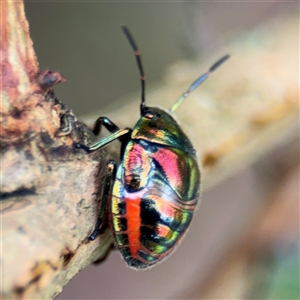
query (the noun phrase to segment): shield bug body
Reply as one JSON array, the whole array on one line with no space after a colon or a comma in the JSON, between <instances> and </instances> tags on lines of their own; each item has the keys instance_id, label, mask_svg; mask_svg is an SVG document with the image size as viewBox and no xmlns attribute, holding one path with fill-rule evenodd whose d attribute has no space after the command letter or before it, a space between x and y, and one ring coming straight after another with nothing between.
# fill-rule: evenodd
<instances>
[{"instance_id":1,"label":"shield bug body","mask_svg":"<svg viewBox=\"0 0 300 300\"><path fill-rule=\"evenodd\" d=\"M94 240L98 234L107 213L109 214L109 222L115 243L129 267L136 269L143 269L148 268L165 258L172 251L182 238L190 223L200 195L200 173L197 161L196 152L188 138L174 119L171 114L191 92L203 82L209 75L213 71L230 56L224 56L211 67L208 72L199 77L191 86L177 101L168 112L158 108L145 106L145 78L138 49L127 27L121 26L125 35L134 51L140 74L141 82L141 116L133 129L120 129L106 117L100 117L96 122L93 132L97 135L102 125L113 134L90 146L76 145L90 152L98 150L114 140L119 139L121 143L120 165L116 171L114 160L108 162L103 194L98 222L88 240ZM111 182L114 182L111 193Z\"/></svg>"}]
</instances>

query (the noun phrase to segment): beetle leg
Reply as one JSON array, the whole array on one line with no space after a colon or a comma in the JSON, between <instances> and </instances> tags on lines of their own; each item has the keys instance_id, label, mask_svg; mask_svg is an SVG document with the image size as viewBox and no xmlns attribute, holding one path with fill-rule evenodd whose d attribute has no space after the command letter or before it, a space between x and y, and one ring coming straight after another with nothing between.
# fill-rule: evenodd
<instances>
[{"instance_id":1,"label":"beetle leg","mask_svg":"<svg viewBox=\"0 0 300 300\"><path fill-rule=\"evenodd\" d=\"M110 160L107 164L107 169L104 181L104 185L102 199L100 207L98 219L96 224L92 233L88 238L89 241L95 240L95 239L100 232L105 219L107 216L106 211L107 213L107 207L108 197L110 196L112 179L115 178L116 172L116 164L114 160Z\"/></svg>"},{"instance_id":2,"label":"beetle leg","mask_svg":"<svg viewBox=\"0 0 300 300\"><path fill-rule=\"evenodd\" d=\"M89 146L87 146L83 144L78 143L74 143L73 147L78 149L82 149L89 153L93 152L102 148L107 145L113 141L117 139L123 144L123 142L127 142L130 135L132 131L130 128L126 128L122 129L118 129L115 131L110 135L109 136L102 139Z\"/></svg>"},{"instance_id":3,"label":"beetle leg","mask_svg":"<svg viewBox=\"0 0 300 300\"><path fill-rule=\"evenodd\" d=\"M93 130L93 132L96 136L97 135L100 133L101 129L101 125L103 125L109 132L113 133L119 130L119 127L112 122L108 117L99 117L95 122Z\"/></svg>"},{"instance_id":4,"label":"beetle leg","mask_svg":"<svg viewBox=\"0 0 300 300\"><path fill-rule=\"evenodd\" d=\"M109 136L104 138L97 142L89 146L88 145L89 151L89 152L93 152L105 146L115 140L118 139L122 142L121 143L123 142L123 137L124 135L128 135L129 132L130 134L132 130L130 128L126 128L124 129L120 129L113 133Z\"/></svg>"}]
</instances>

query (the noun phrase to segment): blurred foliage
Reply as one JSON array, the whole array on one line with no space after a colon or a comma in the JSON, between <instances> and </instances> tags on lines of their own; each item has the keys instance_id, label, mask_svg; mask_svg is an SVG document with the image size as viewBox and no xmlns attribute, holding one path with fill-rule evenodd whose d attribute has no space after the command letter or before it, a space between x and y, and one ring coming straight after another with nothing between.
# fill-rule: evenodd
<instances>
[{"instance_id":1,"label":"blurred foliage","mask_svg":"<svg viewBox=\"0 0 300 300\"><path fill-rule=\"evenodd\" d=\"M253 277L253 283L250 288L248 294L245 298L250 299L300 299L299 288L299 242L297 238L292 244L278 246L273 249L274 251L269 253L265 253L254 265L250 276Z\"/></svg>"}]
</instances>

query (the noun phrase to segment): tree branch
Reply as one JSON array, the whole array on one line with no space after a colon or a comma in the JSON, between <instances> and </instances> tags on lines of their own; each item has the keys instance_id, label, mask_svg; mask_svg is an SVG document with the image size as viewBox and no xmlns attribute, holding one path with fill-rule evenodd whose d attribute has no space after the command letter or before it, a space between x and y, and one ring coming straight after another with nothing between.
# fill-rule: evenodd
<instances>
[{"instance_id":1,"label":"tree branch","mask_svg":"<svg viewBox=\"0 0 300 300\"><path fill-rule=\"evenodd\" d=\"M88 144L96 139L87 127L78 121L72 111L59 101L50 88L65 79L59 74L48 71L39 73L22 2L2 2L1 85L1 165L2 275L2 298L8 299L23 298L51 298L58 294L66 283L77 273L93 261L105 256L112 243L108 229L93 242L85 243L96 221L107 157L105 150L88 156L83 150L76 150L72 145L79 142ZM296 132L298 117L297 103L298 99L298 67L295 63L299 55L296 49L291 49L290 41L298 37L297 19L287 21L277 21L275 25L257 29L252 36L265 42L249 47L247 38L231 45L232 59L213 75L213 80L209 80L202 88L195 91L188 100L176 113L184 128L201 154L204 188L209 187L239 168L253 161L276 143L283 143ZM164 107L170 107L172 103L199 74L200 62L177 63L171 69L164 85L148 95L147 102L154 103L162 99ZM121 126L134 125L133 111L138 113L138 99L134 99L120 108L112 107L108 115ZM90 116L84 119L90 124L97 116ZM116 156L117 148L111 148L109 156Z\"/></svg>"},{"instance_id":2,"label":"tree branch","mask_svg":"<svg viewBox=\"0 0 300 300\"><path fill-rule=\"evenodd\" d=\"M2 2L2 17L1 70L2 74L1 89L1 211L2 229L1 233L2 251L1 255L2 267L2 288L1 295L4 299L27 298L49 298L61 291L62 287L80 270L98 258L106 254L111 244L111 239L107 230L95 243L84 244L97 218L97 211L105 162L105 152L102 151L93 155L86 155L85 151L73 149L73 142L89 143L95 139L92 133L78 121L72 111L59 101L49 88L55 84L65 80L60 74L48 71L38 72L38 64L32 47L22 2Z\"/></svg>"}]
</instances>

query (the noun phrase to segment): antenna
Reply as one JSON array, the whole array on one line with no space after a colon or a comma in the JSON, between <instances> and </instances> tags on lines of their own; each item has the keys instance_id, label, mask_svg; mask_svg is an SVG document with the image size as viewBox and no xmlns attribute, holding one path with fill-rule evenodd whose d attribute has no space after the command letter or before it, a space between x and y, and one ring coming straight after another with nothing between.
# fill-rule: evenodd
<instances>
[{"instance_id":1,"label":"antenna","mask_svg":"<svg viewBox=\"0 0 300 300\"><path fill-rule=\"evenodd\" d=\"M212 65L208 71L202 75L194 82L192 84L187 91L183 93L181 97L175 102L169 110L170 112L174 112L179 106L189 95L192 91L193 91L206 80L213 71L214 71L230 57L229 55L225 55Z\"/></svg>"},{"instance_id":2,"label":"antenna","mask_svg":"<svg viewBox=\"0 0 300 300\"><path fill-rule=\"evenodd\" d=\"M134 40L132 35L129 30L127 26L121 26L121 28L123 32L129 43L134 51L135 56L139 71L140 75L141 85L141 102L140 106L141 114L142 116L145 109L145 105L146 107L145 100L145 78L142 64L141 60L141 56L137 46Z\"/></svg>"}]
</instances>

